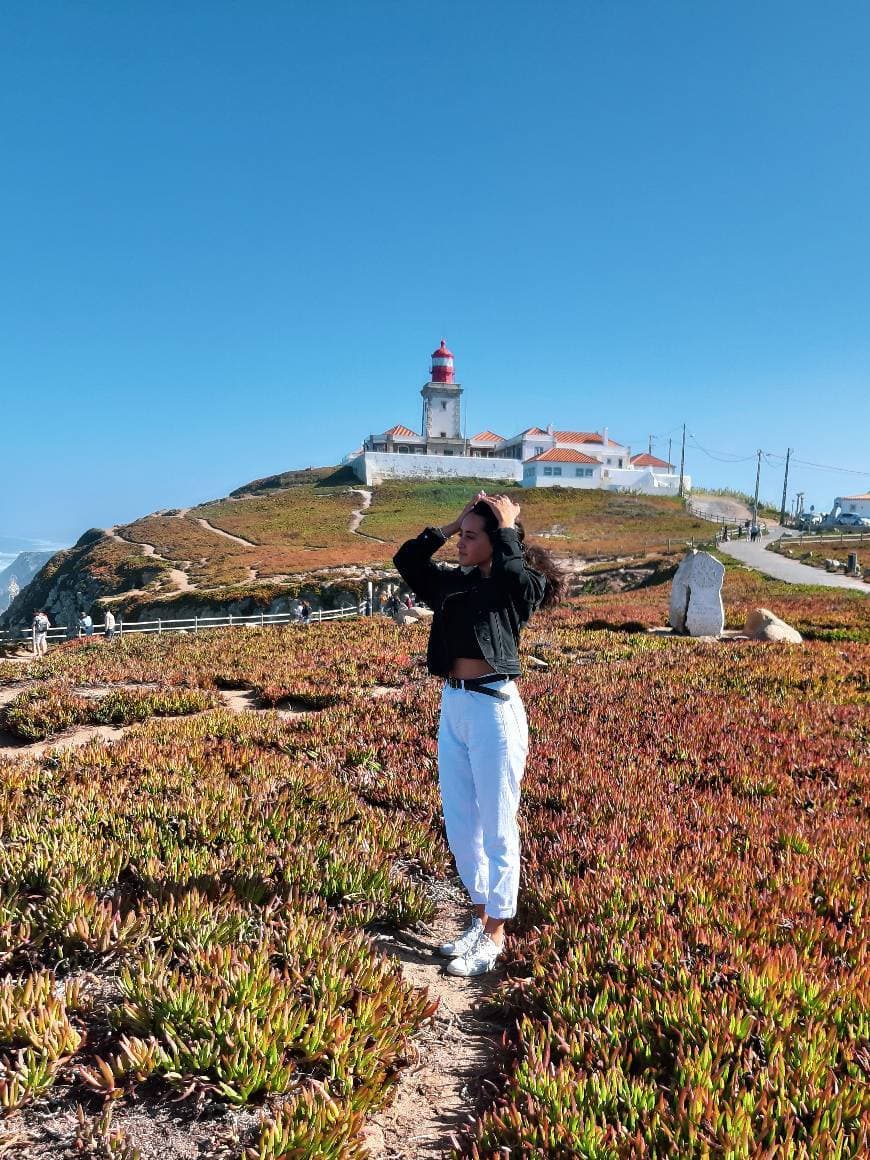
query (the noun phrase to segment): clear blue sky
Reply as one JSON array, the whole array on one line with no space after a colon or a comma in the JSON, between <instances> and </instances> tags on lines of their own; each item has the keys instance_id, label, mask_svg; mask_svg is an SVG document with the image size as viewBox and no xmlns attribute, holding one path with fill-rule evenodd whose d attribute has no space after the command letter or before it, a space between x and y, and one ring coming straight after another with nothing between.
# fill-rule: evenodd
<instances>
[{"instance_id":1,"label":"clear blue sky","mask_svg":"<svg viewBox=\"0 0 870 1160\"><path fill-rule=\"evenodd\" d=\"M71 543L85 528L222 495L251 478L294 467L335 462L369 433L398 422L417 427L430 350L446 335L467 393L468 427L510 434L532 423L609 431L639 448L685 421L700 446L749 457L758 449L870 472L870 233L870 95L866 67L870 9L866 2L530 2L150 2L20 2L2 6L0 102L4 178L0 186L1 535ZM698 483L753 488L755 462L719 463L690 444L687 467ZM870 477L798 468L792 478L820 508L840 493L870 490ZM782 469L765 462L761 494L779 498Z\"/></svg>"}]
</instances>

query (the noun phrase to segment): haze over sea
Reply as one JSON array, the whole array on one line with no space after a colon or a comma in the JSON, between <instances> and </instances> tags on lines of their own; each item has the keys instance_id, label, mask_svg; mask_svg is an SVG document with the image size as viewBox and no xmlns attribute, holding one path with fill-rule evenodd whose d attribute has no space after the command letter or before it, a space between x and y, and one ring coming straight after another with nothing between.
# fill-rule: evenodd
<instances>
[{"instance_id":1,"label":"haze over sea","mask_svg":"<svg viewBox=\"0 0 870 1160\"><path fill-rule=\"evenodd\" d=\"M37 539L26 539L0 535L0 573L22 552L55 551L64 546L47 540Z\"/></svg>"}]
</instances>

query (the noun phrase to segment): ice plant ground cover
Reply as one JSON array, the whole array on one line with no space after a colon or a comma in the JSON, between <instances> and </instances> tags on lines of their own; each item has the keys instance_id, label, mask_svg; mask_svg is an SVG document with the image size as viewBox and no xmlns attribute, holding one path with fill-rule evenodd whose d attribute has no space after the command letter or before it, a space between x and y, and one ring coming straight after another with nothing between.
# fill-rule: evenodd
<instances>
[{"instance_id":1,"label":"ice plant ground cover","mask_svg":"<svg viewBox=\"0 0 870 1160\"><path fill-rule=\"evenodd\" d=\"M548 662L522 679L532 743L522 814L524 868L518 915L494 1009L506 1024L507 1057L493 1062L493 1094L462 1147L466 1157L857 1157L866 1154L870 1127L870 953L867 948L870 615L864 595L787 589L730 569L725 601L734 622L756 603L772 607L812 639L798 647L661 638L638 630L664 621L667 589L582 600L535 620L525 650ZM366 941L372 924L413 925L434 912L430 883L452 872L438 811L435 750L438 687L422 675L425 630L373 622L143 638L58 649L45 661L0 669L0 679L41 678L75 685L157 681L189 690L250 686L266 706L291 698L315 710L294 718L216 711L136 725L116 744L0 762L0 1033L2 1106L26 1121L29 1106L101 1095L122 1107L139 1090L159 1101L195 1090L216 1103L264 1108L264 1121L241 1144L253 1158L362 1155L361 1127L388 1093L428 1005ZM85 968L106 981L96 992L83 985Z\"/></svg>"}]
</instances>

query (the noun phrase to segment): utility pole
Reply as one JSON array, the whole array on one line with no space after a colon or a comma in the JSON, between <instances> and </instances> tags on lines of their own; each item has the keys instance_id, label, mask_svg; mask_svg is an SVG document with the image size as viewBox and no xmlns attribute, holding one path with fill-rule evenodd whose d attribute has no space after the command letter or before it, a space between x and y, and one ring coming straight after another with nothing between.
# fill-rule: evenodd
<instances>
[{"instance_id":1,"label":"utility pole","mask_svg":"<svg viewBox=\"0 0 870 1160\"><path fill-rule=\"evenodd\" d=\"M668 445L668 462L669 470L673 465L671 457L672 451L672 438L669 438Z\"/></svg>"},{"instance_id":2,"label":"utility pole","mask_svg":"<svg viewBox=\"0 0 870 1160\"><path fill-rule=\"evenodd\" d=\"M785 527L786 515L787 493L787 488L789 468L789 464L791 449L788 447L786 458L780 517L780 525Z\"/></svg>"},{"instance_id":3,"label":"utility pole","mask_svg":"<svg viewBox=\"0 0 870 1160\"><path fill-rule=\"evenodd\" d=\"M684 470L685 452L686 426L684 422L682 429L682 440L681 455L680 472L678 494L681 499L684 495Z\"/></svg>"},{"instance_id":4,"label":"utility pole","mask_svg":"<svg viewBox=\"0 0 870 1160\"><path fill-rule=\"evenodd\" d=\"M760 476L761 458L763 453L761 449L757 453L757 469L755 487L753 510L753 524L757 526L758 522L758 504L760 481Z\"/></svg>"},{"instance_id":5,"label":"utility pole","mask_svg":"<svg viewBox=\"0 0 870 1160\"><path fill-rule=\"evenodd\" d=\"M653 450L653 441L654 437L651 433L648 437L648 452L650 456L652 456Z\"/></svg>"}]
</instances>

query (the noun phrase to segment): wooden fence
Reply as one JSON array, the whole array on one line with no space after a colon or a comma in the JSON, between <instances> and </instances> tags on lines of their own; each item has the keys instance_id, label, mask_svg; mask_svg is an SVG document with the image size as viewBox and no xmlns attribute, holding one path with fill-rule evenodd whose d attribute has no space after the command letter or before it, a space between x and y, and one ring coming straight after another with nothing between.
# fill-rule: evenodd
<instances>
[{"instance_id":1,"label":"wooden fence","mask_svg":"<svg viewBox=\"0 0 870 1160\"><path fill-rule=\"evenodd\" d=\"M365 602L356 605L344 606L338 609L312 611L307 621L291 613L262 613L246 616L230 614L226 616L198 617L129 622L117 620L113 634L118 637L132 633L145 633L198 632L210 629L226 627L258 627L270 625L292 623L304 626L311 623L352 618L365 615L367 606ZM46 635L49 644L55 644L78 636L91 635L96 637L107 636L105 625L95 624L90 635L78 627L52 626ZM21 644L32 640L32 628L22 628L16 633L9 631L0 631L0 644Z\"/></svg>"}]
</instances>

